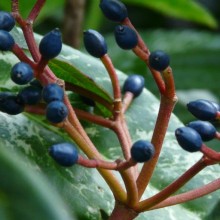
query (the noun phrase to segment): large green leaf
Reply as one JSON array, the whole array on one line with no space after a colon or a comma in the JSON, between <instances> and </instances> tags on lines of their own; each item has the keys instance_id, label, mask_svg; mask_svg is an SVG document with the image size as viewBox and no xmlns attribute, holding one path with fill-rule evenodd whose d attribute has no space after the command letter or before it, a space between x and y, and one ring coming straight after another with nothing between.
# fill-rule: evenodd
<instances>
[{"instance_id":1,"label":"large green leaf","mask_svg":"<svg viewBox=\"0 0 220 220\"><path fill-rule=\"evenodd\" d=\"M194 1L190 0L165 0L167 1L161 0L154 1L148 0L123 0L123 2L127 3L141 6L148 7L155 10L167 15L170 16L183 19L190 21L196 22L214 28L218 27L217 26L217 22L209 12L199 4Z\"/></svg>"},{"instance_id":2,"label":"large green leaf","mask_svg":"<svg viewBox=\"0 0 220 220\"><path fill-rule=\"evenodd\" d=\"M57 190L62 197L63 201L71 210L71 215L75 214L77 219L81 220L94 219L102 219L112 211L114 201L112 195L104 181L94 169L88 169L77 166L70 168L62 168L55 164L48 155L47 148L55 143L66 141L70 141L67 135L58 129L56 129L48 124L44 117L37 117L33 115L23 114L16 116L11 116L0 112L0 140L6 151L6 154L10 154L12 150L16 153L21 153L23 162L28 165L30 159L37 171L47 177L49 185ZM192 164L201 157L200 153L192 155L183 151L177 144L174 137L174 130L183 124L174 116L172 117L160 161L148 190L146 196L152 195L178 176ZM148 90L144 90L143 94L139 97L135 99L132 105L128 110L126 116L133 141L140 139L146 139L150 140L157 114L159 102L155 96L151 94ZM200 220L211 214L212 210L219 201L218 193L214 193L208 196L208 204L204 205L207 198L183 205L179 205L161 210L151 211L140 215L137 219L151 219L155 220L164 219L165 215L169 220L175 217ZM63 60L67 60L71 64L85 74L90 76L111 94L112 89L108 75L102 64L96 59L64 46L61 56ZM118 141L113 133L107 129L94 125L86 124L86 131L100 151L108 158L113 159L121 157L121 152ZM0 88L5 90L10 89L13 84L10 79L9 72L12 65L17 62L16 58L10 53L0 54L1 69ZM195 178L192 183L188 184L185 189L190 189L211 181L219 176L219 166L215 166L206 169L201 175ZM126 77L122 72L117 71L121 85ZM12 198L16 197L16 194L11 194ZM63 65L69 68L67 63Z\"/></svg>"},{"instance_id":3,"label":"large green leaf","mask_svg":"<svg viewBox=\"0 0 220 220\"><path fill-rule=\"evenodd\" d=\"M58 220L63 219L67 220L76 219L70 215L69 207L63 203L63 201L57 193L54 188L51 188L51 186L35 165L33 166L30 160L26 157L21 156L17 150L12 150L9 145L5 145L1 139L0 150L0 174L1 178L0 185L0 220L13 219L31 219L36 220L40 219L45 220L51 219ZM1 135L7 137L1 128Z\"/></svg>"}]
</instances>

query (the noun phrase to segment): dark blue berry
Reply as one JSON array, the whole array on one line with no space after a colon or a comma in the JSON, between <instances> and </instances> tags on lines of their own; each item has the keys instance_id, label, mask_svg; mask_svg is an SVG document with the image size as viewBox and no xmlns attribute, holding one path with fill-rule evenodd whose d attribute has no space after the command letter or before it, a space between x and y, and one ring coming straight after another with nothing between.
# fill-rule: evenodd
<instances>
[{"instance_id":1,"label":"dark blue berry","mask_svg":"<svg viewBox=\"0 0 220 220\"><path fill-rule=\"evenodd\" d=\"M123 92L130 92L136 97L140 95L144 87L145 81L143 76L134 74L132 75L130 75L125 81L123 87Z\"/></svg>"},{"instance_id":2,"label":"dark blue berry","mask_svg":"<svg viewBox=\"0 0 220 220\"><path fill-rule=\"evenodd\" d=\"M95 57L100 58L106 54L107 52L107 45L103 36L98 32L90 29L84 32L84 44L86 49L91 55Z\"/></svg>"},{"instance_id":3,"label":"dark blue berry","mask_svg":"<svg viewBox=\"0 0 220 220\"><path fill-rule=\"evenodd\" d=\"M59 101L54 101L50 102L47 106L46 111L46 118L52 123L59 123L63 121L67 116L68 114L68 110L66 106L63 102Z\"/></svg>"},{"instance_id":4,"label":"dark blue berry","mask_svg":"<svg viewBox=\"0 0 220 220\"><path fill-rule=\"evenodd\" d=\"M191 152L195 152L200 150L202 145L202 141L201 137L197 131L192 128L188 127L182 127L177 129L176 128L175 135L177 140L180 146L185 150Z\"/></svg>"},{"instance_id":5,"label":"dark blue berry","mask_svg":"<svg viewBox=\"0 0 220 220\"><path fill-rule=\"evenodd\" d=\"M8 114L13 115L19 114L19 113L23 112L24 108L24 105L17 100L17 96L12 93L8 92L1 92L0 95L0 111L1 111Z\"/></svg>"},{"instance_id":6,"label":"dark blue berry","mask_svg":"<svg viewBox=\"0 0 220 220\"><path fill-rule=\"evenodd\" d=\"M12 69L11 72L11 78L16 84L23 85L28 83L33 79L34 75L32 67L28 64L23 62L18 62L20 63L15 64Z\"/></svg>"},{"instance_id":7,"label":"dark blue berry","mask_svg":"<svg viewBox=\"0 0 220 220\"><path fill-rule=\"evenodd\" d=\"M202 121L198 120L199 121L194 121L189 123L187 126L194 129L195 130L199 133L203 141L209 141L215 138L216 134L216 129L210 122L206 121Z\"/></svg>"},{"instance_id":8,"label":"dark blue berry","mask_svg":"<svg viewBox=\"0 0 220 220\"><path fill-rule=\"evenodd\" d=\"M59 55L60 51L61 53L62 45L62 39L60 31L58 28L55 29L45 35L40 42L39 47L40 52L43 58L48 59L48 60L54 58Z\"/></svg>"},{"instance_id":9,"label":"dark blue berry","mask_svg":"<svg viewBox=\"0 0 220 220\"><path fill-rule=\"evenodd\" d=\"M210 101L202 99L198 99L200 100L193 101L188 103L187 106L188 110L197 118L201 120L207 121L212 120L213 120L217 117L216 116L218 110L215 105L213 105Z\"/></svg>"},{"instance_id":10,"label":"dark blue berry","mask_svg":"<svg viewBox=\"0 0 220 220\"><path fill-rule=\"evenodd\" d=\"M78 157L78 152L76 148L73 144L67 143L58 143L60 144L55 144L50 147L49 149L49 153L52 158L59 164L63 166L68 167L73 165L77 163Z\"/></svg>"},{"instance_id":11,"label":"dark blue berry","mask_svg":"<svg viewBox=\"0 0 220 220\"><path fill-rule=\"evenodd\" d=\"M35 79L31 81L30 84L30 85L35 86L39 88L43 89L43 88L39 80Z\"/></svg>"},{"instance_id":12,"label":"dark blue berry","mask_svg":"<svg viewBox=\"0 0 220 220\"><path fill-rule=\"evenodd\" d=\"M42 96L44 100L44 101L48 103L56 100L59 101L63 101L64 95L64 91L59 85L55 83L51 83L44 87L42 92Z\"/></svg>"},{"instance_id":13,"label":"dark blue berry","mask_svg":"<svg viewBox=\"0 0 220 220\"><path fill-rule=\"evenodd\" d=\"M169 57L164 51L158 50L153 52L152 52L149 57L149 63L150 67L151 67L156 70L158 71L162 71L166 69L169 65L170 61Z\"/></svg>"},{"instance_id":14,"label":"dark blue berry","mask_svg":"<svg viewBox=\"0 0 220 220\"><path fill-rule=\"evenodd\" d=\"M132 145L131 152L131 156L134 161L139 162L145 162L151 159L153 156L155 152L154 146L149 142L144 140L140 140L136 142Z\"/></svg>"},{"instance_id":15,"label":"dark blue berry","mask_svg":"<svg viewBox=\"0 0 220 220\"><path fill-rule=\"evenodd\" d=\"M4 11L0 11L0 30L11 31L12 29L15 25L15 20L13 16L9 13Z\"/></svg>"},{"instance_id":16,"label":"dark blue berry","mask_svg":"<svg viewBox=\"0 0 220 220\"><path fill-rule=\"evenodd\" d=\"M121 22L126 18L128 17L128 14L126 6L120 1L116 0L101 0L100 5L99 5L104 15L109 19L116 22Z\"/></svg>"},{"instance_id":17,"label":"dark blue berry","mask_svg":"<svg viewBox=\"0 0 220 220\"><path fill-rule=\"evenodd\" d=\"M0 50L3 51L7 51L12 50L12 46L13 47L15 43L14 39L11 35L11 34L6 31L2 30L0 30Z\"/></svg>"},{"instance_id":18,"label":"dark blue berry","mask_svg":"<svg viewBox=\"0 0 220 220\"><path fill-rule=\"evenodd\" d=\"M42 95L41 96L42 92L42 89L38 87L34 86L29 86L24 88L20 91L19 92L17 96L17 100L18 98L19 102L29 105L34 105L38 103L41 99Z\"/></svg>"},{"instance_id":19,"label":"dark blue berry","mask_svg":"<svg viewBox=\"0 0 220 220\"><path fill-rule=\"evenodd\" d=\"M137 46L138 42L138 37L136 31L131 28L125 25L120 25L116 26L114 34L115 35L115 39L119 47L126 50L132 49Z\"/></svg>"},{"instance_id":20,"label":"dark blue berry","mask_svg":"<svg viewBox=\"0 0 220 220\"><path fill-rule=\"evenodd\" d=\"M220 105L217 103L213 101L210 101L216 108L219 112L220 110Z\"/></svg>"}]
</instances>

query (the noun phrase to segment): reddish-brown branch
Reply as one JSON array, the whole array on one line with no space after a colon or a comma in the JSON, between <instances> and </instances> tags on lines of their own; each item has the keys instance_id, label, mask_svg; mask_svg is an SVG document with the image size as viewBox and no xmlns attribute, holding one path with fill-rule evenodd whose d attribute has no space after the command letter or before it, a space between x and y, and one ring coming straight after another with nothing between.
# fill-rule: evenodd
<instances>
[{"instance_id":1,"label":"reddish-brown branch","mask_svg":"<svg viewBox=\"0 0 220 220\"><path fill-rule=\"evenodd\" d=\"M84 120L89 121L96 124L100 125L104 127L112 129L114 126L114 121L107 119L104 118L100 116L94 115L91 114L82 110L74 108L74 110L78 118Z\"/></svg>"},{"instance_id":2,"label":"reddish-brown branch","mask_svg":"<svg viewBox=\"0 0 220 220\"><path fill-rule=\"evenodd\" d=\"M202 144L202 146L200 150L204 155L214 161L219 162L220 162L220 153L217 152L211 149L204 144Z\"/></svg>"},{"instance_id":3,"label":"reddish-brown branch","mask_svg":"<svg viewBox=\"0 0 220 220\"><path fill-rule=\"evenodd\" d=\"M162 202L157 205L153 206L150 210L162 208L170 206L187 202L204 196L209 194L215 191L220 189L220 178L217 179L205 185L195 189L191 190L187 192L176 195L168 198Z\"/></svg>"},{"instance_id":4,"label":"reddish-brown branch","mask_svg":"<svg viewBox=\"0 0 220 220\"><path fill-rule=\"evenodd\" d=\"M85 167L90 168L99 168L111 170L118 170L122 171L127 169L135 165L137 163L131 159L130 159L126 161L117 160L113 162L106 161L98 159L89 159L85 158L80 155L77 161L77 165L78 164Z\"/></svg>"},{"instance_id":5,"label":"reddish-brown branch","mask_svg":"<svg viewBox=\"0 0 220 220\"><path fill-rule=\"evenodd\" d=\"M37 0L37 1L29 14L28 18L27 19L28 22L33 23L36 19L40 12L46 1L47 0Z\"/></svg>"},{"instance_id":6,"label":"reddish-brown branch","mask_svg":"<svg viewBox=\"0 0 220 220\"><path fill-rule=\"evenodd\" d=\"M139 191L139 197L140 199L145 190L151 178L158 160L162 147L162 146L164 139L168 126L168 125L172 111L175 104L175 100L169 99L165 98L167 97L162 96L158 115L154 130L152 139L151 141L155 148L155 154L153 158L149 161L144 164L137 180L137 184Z\"/></svg>"},{"instance_id":7,"label":"reddish-brown branch","mask_svg":"<svg viewBox=\"0 0 220 220\"><path fill-rule=\"evenodd\" d=\"M139 203L139 204L136 210L139 212L141 212L145 211L159 203L167 198L178 190L184 185L197 174L207 166L206 160L203 158L196 163L189 169L176 180L161 191L155 195Z\"/></svg>"},{"instance_id":8,"label":"reddish-brown branch","mask_svg":"<svg viewBox=\"0 0 220 220\"><path fill-rule=\"evenodd\" d=\"M126 92L123 98L123 102L122 113L125 113L131 104L134 98L134 97L133 93L129 92Z\"/></svg>"},{"instance_id":9,"label":"reddish-brown branch","mask_svg":"<svg viewBox=\"0 0 220 220\"><path fill-rule=\"evenodd\" d=\"M113 112L114 114L114 118L117 119L117 116L118 118L121 111L122 105L121 95L121 91L119 82L118 77L116 73L116 71L108 54L106 54L100 58L105 67L108 72L112 84L113 90L114 102L113 100L114 108Z\"/></svg>"},{"instance_id":10,"label":"reddish-brown branch","mask_svg":"<svg viewBox=\"0 0 220 220\"><path fill-rule=\"evenodd\" d=\"M93 144L89 144L79 132L77 128L76 128L67 120L63 121L65 122L59 124L58 126L64 129L70 136L74 141L87 156L91 159L96 159L103 160L103 158ZM126 194L124 190L119 183L117 179L113 174L111 171L103 169L97 169L106 181L113 193L116 199L124 203L126 202Z\"/></svg>"}]
</instances>

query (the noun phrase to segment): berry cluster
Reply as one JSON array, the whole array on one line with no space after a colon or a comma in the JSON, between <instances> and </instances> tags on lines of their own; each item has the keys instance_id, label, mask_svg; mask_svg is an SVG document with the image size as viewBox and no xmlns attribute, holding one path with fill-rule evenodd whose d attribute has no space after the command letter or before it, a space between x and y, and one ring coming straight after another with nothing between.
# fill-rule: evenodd
<instances>
[{"instance_id":1,"label":"berry cluster","mask_svg":"<svg viewBox=\"0 0 220 220\"><path fill-rule=\"evenodd\" d=\"M204 149L207 149L207 146L202 142L206 142L219 137L219 133L211 122L212 122L218 118L219 112L219 106L217 103L210 101L202 99L198 99L200 100L193 101L188 103L187 106L188 110L199 120L193 121L191 122L185 127L178 128L175 132L176 138L179 144L183 149L187 151L192 152L200 151L204 153ZM218 154L216 151L214 154Z\"/></svg>"},{"instance_id":2,"label":"berry cluster","mask_svg":"<svg viewBox=\"0 0 220 220\"><path fill-rule=\"evenodd\" d=\"M11 50L15 43L14 39L10 33L9 33L13 28L15 25L15 20L11 14L7 12L3 11L0 11L0 50L2 51L6 51Z\"/></svg>"},{"instance_id":3,"label":"berry cluster","mask_svg":"<svg viewBox=\"0 0 220 220\"><path fill-rule=\"evenodd\" d=\"M33 31L31 26L38 15L45 1L38 0L26 20L21 17L18 7L18 1L12 1L12 13L23 32L31 57L28 57L15 41L10 32L15 25L15 20L11 14L6 12L0 12L0 51L12 51L21 61L14 65L11 71L11 79L14 83L24 86L17 94L6 92L0 92L0 111L14 115L24 111L29 113L44 114L51 125L61 128L68 134L75 144L66 142L53 144L49 149L49 154L60 166L69 167L76 164L90 168L97 168L111 189L116 200L115 208L110 218L115 220L122 219L133 219L140 213L144 211L180 203L186 201L200 197L203 192L200 188L195 192L188 192L173 196L181 187L206 166L219 163L220 159L219 153L208 148L204 143L220 136L212 122L220 117L220 108L218 104L205 100L198 100L187 104L188 110L200 120L191 122L186 126L177 129L175 133L179 145L185 150L191 152L201 151L206 159L206 164L201 160L169 185L152 197L140 200L152 177L160 155L172 111L176 102L175 85L169 57L164 51L158 50L151 53L143 40L129 19L126 6L120 0L101 0L99 5L104 15L113 22L117 22L114 32L115 40L119 47L125 50L132 50L137 57L144 62L151 73L160 93L160 105L151 140L137 140L133 142L127 125L125 112L130 106L142 93L145 86L145 78L137 73L128 76L121 87L116 71L110 57L105 39L99 32L90 29L84 32L84 44L88 53L102 62L111 80L113 96L111 101L107 101L100 95L83 87L58 79L48 65L49 61L60 54L62 47L62 37L58 28L51 31L44 36L38 46L35 41ZM80 119L88 121L112 130L118 138L124 158L113 161L106 161L96 147L87 134L81 123ZM67 86L70 91L78 93L83 102L95 108L98 104L104 106L110 113L108 118L95 112L88 112L74 107L65 93ZM111 170L118 171L124 182L124 187ZM207 189L206 194L216 190L215 185L211 183ZM86 157L81 156L78 152L78 147L83 151ZM139 173L138 163L144 163Z\"/></svg>"}]
</instances>

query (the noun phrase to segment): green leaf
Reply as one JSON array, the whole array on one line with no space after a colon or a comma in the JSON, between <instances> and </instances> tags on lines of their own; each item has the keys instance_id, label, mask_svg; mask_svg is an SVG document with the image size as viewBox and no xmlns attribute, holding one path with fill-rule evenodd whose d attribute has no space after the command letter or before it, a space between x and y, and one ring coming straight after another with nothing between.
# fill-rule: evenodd
<instances>
[{"instance_id":1,"label":"green leaf","mask_svg":"<svg viewBox=\"0 0 220 220\"><path fill-rule=\"evenodd\" d=\"M67 141L71 141L69 137L60 130L50 126L44 117L37 117L33 115L23 114L12 116L0 112L0 144L6 148L9 148L16 153L20 152L22 155L22 162L28 165L30 159L36 170L46 176L47 176L48 182L62 197L63 202L71 209L71 214L76 216L76 219L83 220L96 219L101 220L104 215L109 215L113 207L114 199L108 187L95 169L89 169L76 166L69 168L63 168L57 165L48 155L48 149L52 144ZM173 180L200 158L202 154L190 154L184 151L177 145L174 135L174 130L183 124L174 116L172 116L160 160L150 185L145 196L151 195L155 193ZM140 96L136 98L126 113L126 118L133 141L140 139L151 139L160 101L146 89ZM208 204L206 203L207 197L194 202L164 209L147 212L140 215L138 219L147 219L160 220L166 216L168 220L177 217L182 220L182 218L201 220L210 215L212 210L219 201L218 193L214 193L208 196ZM111 94L112 90L110 81L108 75L100 61L64 45L61 57L76 68L94 78L94 80L104 88ZM85 127L86 131L100 151L105 156L110 159L115 159L121 157L121 150L115 134L108 129L86 123ZM183 190L190 189L208 182L219 177L219 166L209 167L184 188ZM0 54L0 62L9 69L17 61L11 53ZM10 86L10 77L6 82L4 76L0 81L1 87L10 90L11 87L6 88L6 84ZM126 75L117 70L121 86L126 78ZM11 197L15 198L17 194L12 194ZM1 71L0 75L5 73Z\"/></svg>"},{"instance_id":2,"label":"green leaf","mask_svg":"<svg viewBox=\"0 0 220 220\"><path fill-rule=\"evenodd\" d=\"M64 204L61 198L57 193L54 188L51 188L51 186L44 176L39 171L36 166L33 166L29 159L21 156L17 150L15 151L10 148L10 146L5 146L1 140L0 149L0 176L2 177L0 183L0 217L2 220L11 219L31 219L36 220L40 219L45 220L51 219L58 220L63 219L67 220L76 219L70 213L69 207ZM0 135L4 135L2 131Z\"/></svg>"},{"instance_id":3,"label":"green leaf","mask_svg":"<svg viewBox=\"0 0 220 220\"><path fill-rule=\"evenodd\" d=\"M68 82L75 86L85 90L88 95L92 93L102 98L103 99L110 105L114 102L111 96L102 88L89 77L83 73L78 69L72 65L71 66L68 62L61 60L52 60L49 64L50 68L52 69L56 76L62 79L66 82ZM102 111L104 116L109 116L112 114L111 113L108 109L104 109L104 105L100 110Z\"/></svg>"},{"instance_id":4,"label":"green leaf","mask_svg":"<svg viewBox=\"0 0 220 220\"><path fill-rule=\"evenodd\" d=\"M217 28L218 24L214 17L203 7L198 3L194 1L190 0L165 0L167 1L161 0L154 1L148 0L122 0L127 4L132 4L140 6L148 7L152 9L162 13L169 16L178 18L190 21L196 22L200 24L206 25L212 28Z\"/></svg>"}]
</instances>

